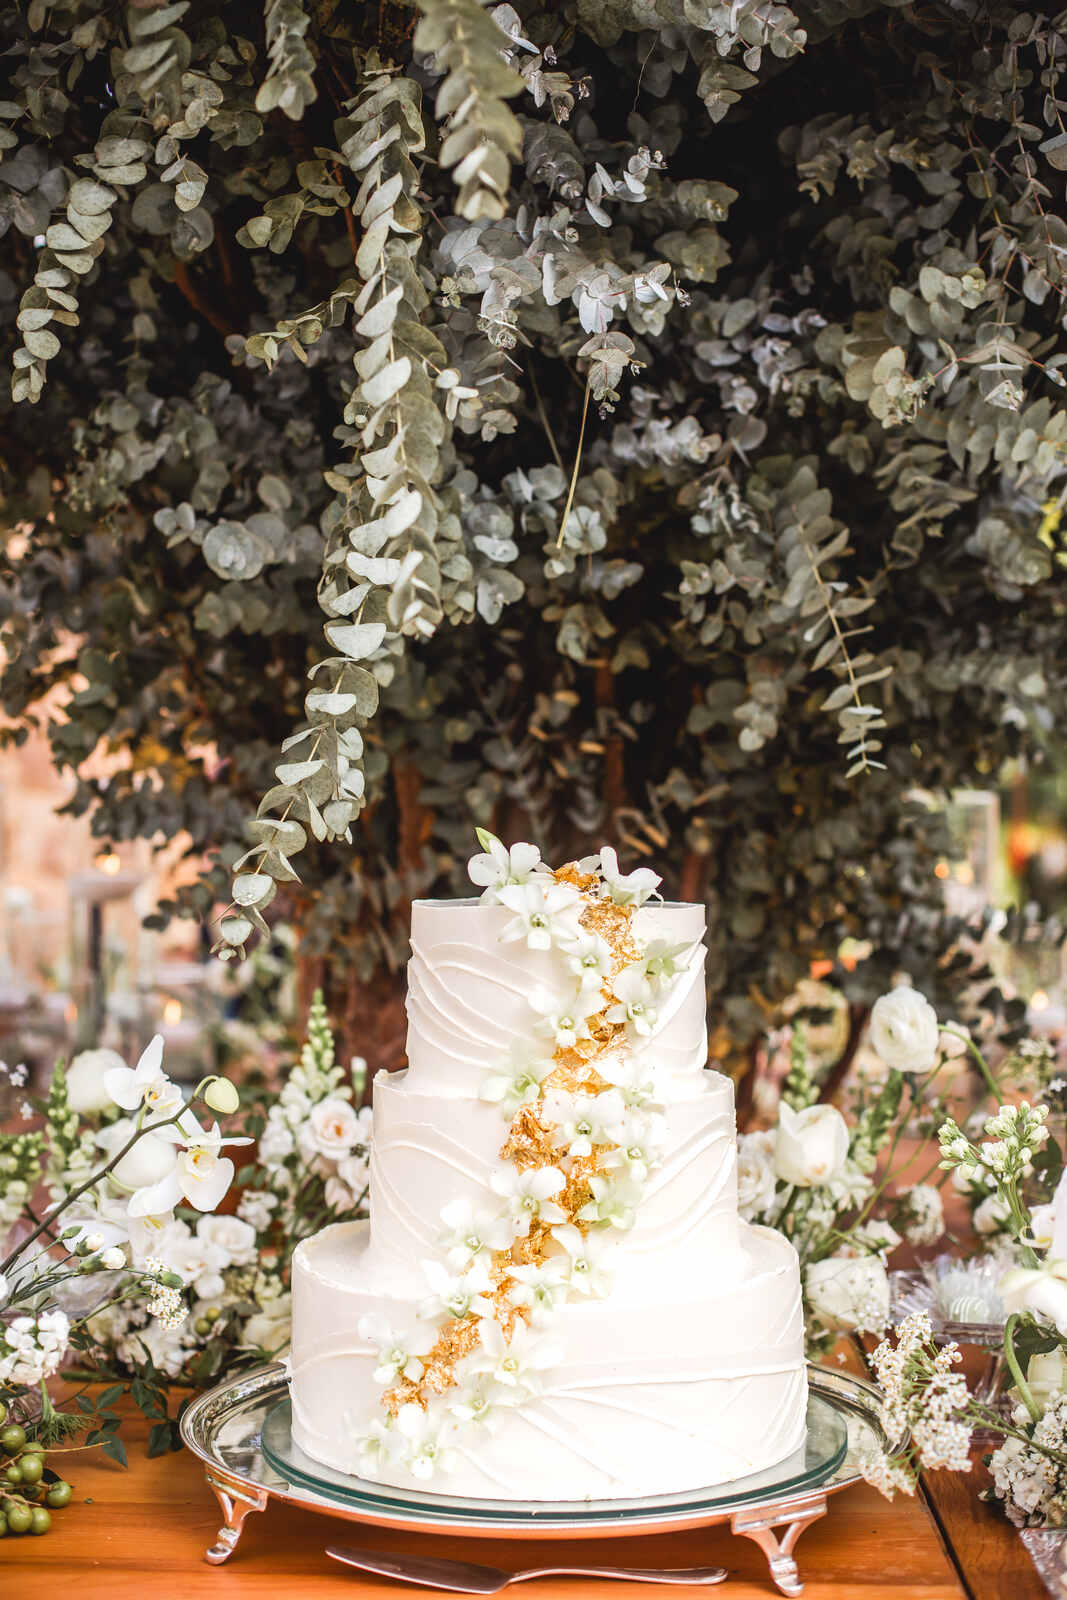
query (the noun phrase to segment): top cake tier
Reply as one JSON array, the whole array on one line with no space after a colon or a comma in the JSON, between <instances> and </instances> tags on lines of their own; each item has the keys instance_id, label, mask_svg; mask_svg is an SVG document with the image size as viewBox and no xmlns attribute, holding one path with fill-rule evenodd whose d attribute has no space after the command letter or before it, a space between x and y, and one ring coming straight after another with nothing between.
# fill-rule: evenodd
<instances>
[{"instance_id":1,"label":"top cake tier","mask_svg":"<svg viewBox=\"0 0 1067 1600\"><path fill-rule=\"evenodd\" d=\"M409 1081L413 1089L444 1095L478 1097L488 1075L531 1038L531 997L538 993L565 995L576 982L561 949L529 949L525 943L500 939L514 915L507 907L471 898L442 901L416 901L412 908L412 954L408 968L408 1038ZM686 963L664 995L649 1032L639 1043L654 1061L660 1094L669 1100L673 1085L682 1095L707 1063L706 1006L703 973L704 906L690 903L646 903L633 912L632 935L642 945L658 941L692 948Z\"/></svg>"}]
</instances>

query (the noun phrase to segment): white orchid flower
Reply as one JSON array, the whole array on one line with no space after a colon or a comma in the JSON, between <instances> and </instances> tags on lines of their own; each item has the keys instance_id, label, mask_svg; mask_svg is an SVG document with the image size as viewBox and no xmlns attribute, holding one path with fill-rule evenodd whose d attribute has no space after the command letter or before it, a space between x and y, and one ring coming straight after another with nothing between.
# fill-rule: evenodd
<instances>
[{"instance_id":1,"label":"white orchid flower","mask_svg":"<svg viewBox=\"0 0 1067 1600\"><path fill-rule=\"evenodd\" d=\"M616 1089L593 1095L556 1093L546 1096L544 1103L545 1117L555 1125L557 1132L556 1144L566 1144L568 1156L578 1158L591 1156L594 1145L613 1144L613 1129L624 1120L626 1109L621 1095Z\"/></svg>"},{"instance_id":2,"label":"white orchid flower","mask_svg":"<svg viewBox=\"0 0 1067 1600\"><path fill-rule=\"evenodd\" d=\"M567 1284L567 1270L565 1262L558 1257L542 1262L508 1268L510 1279L508 1297L512 1306L524 1308L534 1326L540 1326L550 1321L565 1295Z\"/></svg>"},{"instance_id":3,"label":"white orchid flower","mask_svg":"<svg viewBox=\"0 0 1067 1600\"><path fill-rule=\"evenodd\" d=\"M521 1044L513 1050L511 1061L506 1069L490 1074L484 1084L480 1098L488 1102L499 1104L505 1113L514 1114L523 1104L531 1104L539 1099L543 1080L556 1069L557 1063L549 1056L536 1056Z\"/></svg>"},{"instance_id":4,"label":"white orchid flower","mask_svg":"<svg viewBox=\"0 0 1067 1600\"><path fill-rule=\"evenodd\" d=\"M509 1407L514 1404L517 1397L513 1391L503 1386L486 1372L479 1372L470 1382L461 1387L448 1404L448 1410L463 1423L478 1423L487 1428L490 1433L495 1432Z\"/></svg>"},{"instance_id":5,"label":"white orchid flower","mask_svg":"<svg viewBox=\"0 0 1067 1600\"><path fill-rule=\"evenodd\" d=\"M145 1108L148 1123L171 1117L180 1110L184 1099L180 1088L169 1079L162 1069L163 1036L158 1034L151 1039L134 1069L123 1066L111 1068L104 1075L104 1088L112 1100L126 1112L135 1112Z\"/></svg>"},{"instance_id":6,"label":"white orchid flower","mask_svg":"<svg viewBox=\"0 0 1067 1600\"><path fill-rule=\"evenodd\" d=\"M604 980L610 975L614 965L614 958L610 946L602 936L582 930L575 939L565 943L562 948L566 957L568 968L579 980L583 990L591 990L595 998Z\"/></svg>"},{"instance_id":7,"label":"white orchid flower","mask_svg":"<svg viewBox=\"0 0 1067 1600\"><path fill-rule=\"evenodd\" d=\"M597 1059L596 1068L599 1075L618 1089L626 1107L633 1110L658 1111L662 1109L659 1101L654 1066L641 1053L614 1056L609 1054Z\"/></svg>"},{"instance_id":8,"label":"white orchid flower","mask_svg":"<svg viewBox=\"0 0 1067 1600\"><path fill-rule=\"evenodd\" d=\"M492 1175L490 1181L492 1189L504 1199L515 1235L528 1236L531 1223L536 1220L550 1224L566 1221L566 1213L550 1198L565 1187L565 1176L558 1168L552 1166L519 1170L510 1167Z\"/></svg>"},{"instance_id":9,"label":"white orchid flower","mask_svg":"<svg viewBox=\"0 0 1067 1600\"><path fill-rule=\"evenodd\" d=\"M657 1017L655 1005L653 984L646 975L640 962L623 967L612 980L612 989L617 1003L609 1008L605 1019L612 1024L624 1024L639 1036L648 1037L652 1033Z\"/></svg>"},{"instance_id":10,"label":"white orchid flower","mask_svg":"<svg viewBox=\"0 0 1067 1600\"><path fill-rule=\"evenodd\" d=\"M648 868L639 868L628 874L622 874L619 870L616 851L611 846L604 846L600 853L600 868L603 880L602 893L618 905L641 906L658 888L662 878Z\"/></svg>"},{"instance_id":11,"label":"white orchid flower","mask_svg":"<svg viewBox=\"0 0 1067 1600\"><path fill-rule=\"evenodd\" d=\"M543 987L538 987L529 994L529 1003L540 1019L534 1024L535 1032L550 1036L557 1048L573 1049L578 1040L589 1037L588 1017L599 1008L599 1000L587 990L579 989L577 994L564 999Z\"/></svg>"},{"instance_id":12,"label":"white orchid flower","mask_svg":"<svg viewBox=\"0 0 1067 1600\"><path fill-rule=\"evenodd\" d=\"M493 1316L493 1302L487 1298L494 1286L485 1264L477 1259L461 1274L453 1274L440 1262L430 1259L422 1262L423 1272L433 1292L419 1306L419 1316L428 1320L444 1315L460 1319L472 1314L483 1318Z\"/></svg>"},{"instance_id":13,"label":"white orchid flower","mask_svg":"<svg viewBox=\"0 0 1067 1600\"><path fill-rule=\"evenodd\" d=\"M483 888L482 900L494 901L500 888L525 884L536 875L547 874L549 868L542 862L539 849L528 843L518 843L508 848L494 835L480 828L475 831L485 853L471 858L468 864L468 875L474 884Z\"/></svg>"},{"instance_id":14,"label":"white orchid flower","mask_svg":"<svg viewBox=\"0 0 1067 1600\"><path fill-rule=\"evenodd\" d=\"M654 1166L658 1164L662 1154L659 1123L661 1119L629 1112L624 1114L613 1126L613 1147L607 1154L605 1164L609 1170L622 1170L637 1183L643 1183Z\"/></svg>"},{"instance_id":15,"label":"white orchid flower","mask_svg":"<svg viewBox=\"0 0 1067 1600\"><path fill-rule=\"evenodd\" d=\"M357 1439L355 1447L355 1464L358 1476L377 1477L397 1450L399 1437L391 1415L387 1412L385 1417L373 1416L364 1435Z\"/></svg>"},{"instance_id":16,"label":"white orchid flower","mask_svg":"<svg viewBox=\"0 0 1067 1600\"><path fill-rule=\"evenodd\" d=\"M461 1196L447 1204L440 1213L445 1229L440 1242L449 1263L456 1271L464 1271L477 1259L508 1248L514 1235L508 1218L498 1213L477 1211L469 1198Z\"/></svg>"},{"instance_id":17,"label":"white orchid flower","mask_svg":"<svg viewBox=\"0 0 1067 1600\"><path fill-rule=\"evenodd\" d=\"M372 1377L377 1384L391 1385L401 1377L417 1382L423 1375L424 1367L421 1357L427 1354L436 1340L436 1329L418 1326L404 1334L397 1333L380 1313L369 1313L361 1317L358 1326L359 1338L377 1350L377 1363Z\"/></svg>"},{"instance_id":18,"label":"white orchid flower","mask_svg":"<svg viewBox=\"0 0 1067 1600\"><path fill-rule=\"evenodd\" d=\"M635 1222L636 1208L641 1198L641 1187L636 1183L626 1178L612 1178L595 1174L590 1179L591 1198L577 1213L578 1220L593 1223L602 1223L622 1231L632 1228Z\"/></svg>"},{"instance_id":19,"label":"white orchid flower","mask_svg":"<svg viewBox=\"0 0 1067 1600\"><path fill-rule=\"evenodd\" d=\"M613 1277L606 1264L612 1252L602 1235L584 1234L575 1226L569 1223L552 1229L552 1237L566 1252L567 1286L578 1293L604 1299L611 1291Z\"/></svg>"},{"instance_id":20,"label":"white orchid flower","mask_svg":"<svg viewBox=\"0 0 1067 1600\"><path fill-rule=\"evenodd\" d=\"M657 939L649 942L642 951L639 961L645 975L657 989L666 988L678 974L686 969L695 947L691 944L670 942L662 939Z\"/></svg>"},{"instance_id":21,"label":"white orchid flower","mask_svg":"<svg viewBox=\"0 0 1067 1600\"><path fill-rule=\"evenodd\" d=\"M489 1373L497 1383L525 1394L537 1394L541 1388L541 1374L559 1364L563 1352L559 1343L537 1333L517 1319L514 1324L511 1339L507 1338L498 1322L489 1318L480 1327L481 1348L470 1357L470 1371Z\"/></svg>"},{"instance_id":22,"label":"white orchid flower","mask_svg":"<svg viewBox=\"0 0 1067 1600\"><path fill-rule=\"evenodd\" d=\"M214 1211L227 1191L234 1177L234 1162L220 1153L225 1146L248 1145L254 1141L246 1137L223 1138L216 1122L210 1130L203 1130L192 1118L193 1127L187 1129L184 1118L182 1124L161 1131L160 1135L146 1134L132 1152L132 1156L146 1139L158 1139L163 1142L182 1142L187 1147L179 1151L172 1170L159 1181L137 1189L130 1199L129 1212L134 1217L159 1216L174 1209L182 1200L202 1211ZM177 1137L163 1140L164 1135Z\"/></svg>"},{"instance_id":23,"label":"white orchid flower","mask_svg":"<svg viewBox=\"0 0 1067 1600\"><path fill-rule=\"evenodd\" d=\"M445 1444L441 1424L417 1404L411 1403L400 1407L396 1415L395 1427L400 1437L399 1444L404 1465L411 1474L419 1478L430 1479L439 1471L448 1471L453 1456Z\"/></svg>"},{"instance_id":24,"label":"white orchid flower","mask_svg":"<svg viewBox=\"0 0 1067 1600\"><path fill-rule=\"evenodd\" d=\"M582 907L581 895L572 886L548 879L507 886L497 891L497 901L515 914L500 934L501 942L508 942L523 939L528 949L546 951L576 938L580 931L579 917Z\"/></svg>"}]
</instances>

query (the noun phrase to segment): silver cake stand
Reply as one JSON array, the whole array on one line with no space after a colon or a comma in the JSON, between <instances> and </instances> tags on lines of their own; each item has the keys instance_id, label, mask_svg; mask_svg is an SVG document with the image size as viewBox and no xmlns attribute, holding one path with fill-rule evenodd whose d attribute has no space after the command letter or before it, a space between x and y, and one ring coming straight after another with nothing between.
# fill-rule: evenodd
<instances>
[{"instance_id":1,"label":"silver cake stand","mask_svg":"<svg viewBox=\"0 0 1067 1600\"><path fill-rule=\"evenodd\" d=\"M513 1539L603 1538L652 1534L728 1523L733 1534L753 1540L766 1553L771 1581L788 1597L802 1594L794 1551L802 1531L826 1514L828 1497L859 1481L862 1453L886 1446L877 1390L865 1380L823 1367L808 1366L809 1389L824 1437L822 1465L787 1476L784 1469L693 1494L639 1500L557 1504L480 1502L400 1490L316 1468L289 1440L284 1405L288 1397L285 1365L273 1363L220 1384L191 1403L180 1420L183 1442L203 1461L206 1480L218 1499L224 1521L205 1560L220 1565L233 1554L249 1512L267 1510L272 1501L285 1502L335 1517L405 1532Z\"/></svg>"}]
</instances>

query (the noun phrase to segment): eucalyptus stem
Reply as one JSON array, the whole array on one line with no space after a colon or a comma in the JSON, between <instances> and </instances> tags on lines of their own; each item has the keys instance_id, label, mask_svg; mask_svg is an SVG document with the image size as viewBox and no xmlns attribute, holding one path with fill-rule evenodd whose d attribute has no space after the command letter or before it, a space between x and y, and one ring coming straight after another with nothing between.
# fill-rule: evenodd
<instances>
[{"instance_id":1,"label":"eucalyptus stem","mask_svg":"<svg viewBox=\"0 0 1067 1600\"><path fill-rule=\"evenodd\" d=\"M1019 1364L1014 1343L1014 1329L1021 1319L1019 1312L1012 1312L1005 1323L1003 1338L1005 1360L1021 1398L1033 1421L1036 1422L1040 1419L1041 1411L1031 1391Z\"/></svg>"}]
</instances>

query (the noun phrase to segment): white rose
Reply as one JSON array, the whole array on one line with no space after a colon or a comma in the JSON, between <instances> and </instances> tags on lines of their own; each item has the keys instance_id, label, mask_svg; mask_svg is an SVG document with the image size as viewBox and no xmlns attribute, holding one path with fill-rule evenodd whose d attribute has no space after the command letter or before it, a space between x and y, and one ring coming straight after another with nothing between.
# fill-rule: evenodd
<instances>
[{"instance_id":1,"label":"white rose","mask_svg":"<svg viewBox=\"0 0 1067 1600\"><path fill-rule=\"evenodd\" d=\"M839 1111L828 1105L813 1105L797 1113L784 1101L779 1108L779 1123L775 1138L774 1161L777 1174L787 1182L804 1188L827 1184L843 1171L848 1154L849 1136L847 1125Z\"/></svg>"},{"instance_id":2,"label":"white rose","mask_svg":"<svg viewBox=\"0 0 1067 1600\"><path fill-rule=\"evenodd\" d=\"M197 1236L222 1252L230 1265L244 1265L256 1261L256 1230L245 1221L234 1215L204 1215L197 1222Z\"/></svg>"},{"instance_id":3,"label":"white rose","mask_svg":"<svg viewBox=\"0 0 1067 1600\"><path fill-rule=\"evenodd\" d=\"M336 1096L328 1096L312 1107L308 1122L308 1140L315 1151L330 1159L339 1160L348 1155L354 1145L360 1141L361 1131L357 1115L349 1101Z\"/></svg>"},{"instance_id":4,"label":"white rose","mask_svg":"<svg viewBox=\"0 0 1067 1600\"><path fill-rule=\"evenodd\" d=\"M1067 1261L1049 1260L1039 1269L1020 1267L1010 1268L999 1281L998 1290L1006 1312L1030 1311L1051 1321L1060 1333L1067 1336Z\"/></svg>"},{"instance_id":5,"label":"white rose","mask_svg":"<svg viewBox=\"0 0 1067 1600\"><path fill-rule=\"evenodd\" d=\"M79 1114L89 1114L113 1108L114 1102L104 1087L104 1080L107 1074L116 1069L125 1069L125 1061L112 1049L100 1048L81 1052L73 1058L66 1070L67 1095L70 1107Z\"/></svg>"},{"instance_id":6,"label":"white rose","mask_svg":"<svg viewBox=\"0 0 1067 1600\"><path fill-rule=\"evenodd\" d=\"M260 1311L249 1318L244 1327L243 1342L247 1345L256 1345L273 1355L281 1353L289 1344L291 1332L291 1295L285 1294L276 1299L265 1301Z\"/></svg>"},{"instance_id":7,"label":"white rose","mask_svg":"<svg viewBox=\"0 0 1067 1600\"><path fill-rule=\"evenodd\" d=\"M875 1255L856 1257L832 1257L810 1264L805 1273L805 1286L808 1302L817 1320L826 1328L855 1331L881 1332L889 1321L890 1293L888 1274L881 1259Z\"/></svg>"},{"instance_id":8,"label":"white rose","mask_svg":"<svg viewBox=\"0 0 1067 1600\"><path fill-rule=\"evenodd\" d=\"M932 1069L936 1061L940 1032L936 1012L923 995L909 986L900 985L878 999L872 1010L870 1022L870 1038L873 1048L887 1065L905 1073L924 1073Z\"/></svg>"},{"instance_id":9,"label":"white rose","mask_svg":"<svg viewBox=\"0 0 1067 1600\"><path fill-rule=\"evenodd\" d=\"M737 1143L737 1171L738 1205L742 1216L747 1219L767 1211L774 1199L777 1178L774 1162L776 1136L772 1130L740 1136Z\"/></svg>"}]
</instances>

